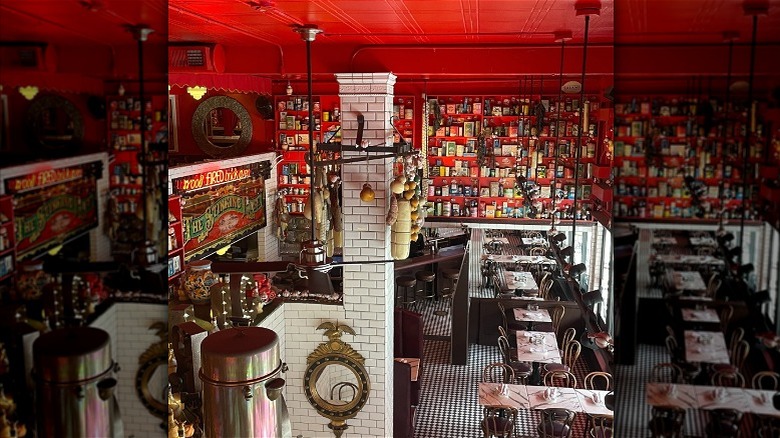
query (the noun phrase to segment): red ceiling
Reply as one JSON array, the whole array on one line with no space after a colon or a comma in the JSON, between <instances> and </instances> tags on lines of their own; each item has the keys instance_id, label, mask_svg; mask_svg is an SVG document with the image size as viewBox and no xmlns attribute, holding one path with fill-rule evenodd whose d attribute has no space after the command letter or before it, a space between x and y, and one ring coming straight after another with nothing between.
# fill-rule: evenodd
<instances>
[{"instance_id":1,"label":"red ceiling","mask_svg":"<svg viewBox=\"0 0 780 438\"><path fill-rule=\"evenodd\" d=\"M752 28L752 18L743 12L743 0L620 0L615 8L615 32L617 44L626 43L661 44L666 43L679 44L700 43L723 44L723 31L737 31L741 34L740 42L750 43ZM769 15L759 17L757 41L762 42L780 42L780 0L763 0L769 7Z\"/></svg>"},{"instance_id":2,"label":"red ceiling","mask_svg":"<svg viewBox=\"0 0 780 438\"><path fill-rule=\"evenodd\" d=\"M149 36L149 44L164 44L167 39L167 0L0 0L0 41L40 41L47 42L60 46L111 46L134 45L135 41L130 33L125 30L125 26L144 24L156 31Z\"/></svg>"},{"instance_id":3,"label":"red ceiling","mask_svg":"<svg viewBox=\"0 0 780 438\"><path fill-rule=\"evenodd\" d=\"M553 32L562 29L572 30L575 40L583 40L584 20L576 15L575 0L441 0L419 1L387 0L249 0L169 0L170 35L172 41L208 41L231 45L250 45L262 42L287 46L300 44L300 37L291 30L292 25L315 24L325 31L318 40L323 44L331 43L361 45L371 44L500 43L549 43L553 41ZM613 37L613 0L602 0L601 15L592 20L589 39L594 42L611 42ZM262 11L249 4L272 3Z\"/></svg>"}]
</instances>

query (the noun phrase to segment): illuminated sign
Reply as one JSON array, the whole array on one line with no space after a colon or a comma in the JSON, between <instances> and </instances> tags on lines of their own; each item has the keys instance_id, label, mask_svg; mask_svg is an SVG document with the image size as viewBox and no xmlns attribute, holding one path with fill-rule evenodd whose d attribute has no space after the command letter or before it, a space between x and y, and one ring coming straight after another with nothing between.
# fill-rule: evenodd
<instances>
[{"instance_id":1,"label":"illuminated sign","mask_svg":"<svg viewBox=\"0 0 780 438\"><path fill-rule=\"evenodd\" d=\"M74 180L84 177L84 169L82 166L66 168L45 170L20 177L12 178L6 180L6 192L9 194L20 193Z\"/></svg>"},{"instance_id":2,"label":"illuminated sign","mask_svg":"<svg viewBox=\"0 0 780 438\"><path fill-rule=\"evenodd\" d=\"M248 166L216 170L176 179L174 184L177 191L189 191L203 189L227 183L240 181L249 178L252 172Z\"/></svg>"},{"instance_id":3,"label":"illuminated sign","mask_svg":"<svg viewBox=\"0 0 780 438\"><path fill-rule=\"evenodd\" d=\"M40 171L21 177L11 178L5 181L7 191L14 194L14 214L17 256L21 259L33 257L61 244L93 228L98 226L97 191L97 181L93 167L95 162L80 166Z\"/></svg>"}]
</instances>

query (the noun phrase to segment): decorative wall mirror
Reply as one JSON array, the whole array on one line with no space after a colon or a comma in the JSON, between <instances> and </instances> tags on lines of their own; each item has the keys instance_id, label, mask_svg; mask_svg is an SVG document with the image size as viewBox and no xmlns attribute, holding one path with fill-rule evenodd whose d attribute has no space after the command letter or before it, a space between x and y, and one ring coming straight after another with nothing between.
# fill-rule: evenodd
<instances>
[{"instance_id":1,"label":"decorative wall mirror","mask_svg":"<svg viewBox=\"0 0 780 438\"><path fill-rule=\"evenodd\" d=\"M58 95L45 95L34 99L27 111L27 130L31 144L42 148L45 153L64 153L73 152L81 145L84 134L84 121L80 111L68 100Z\"/></svg>"},{"instance_id":2,"label":"decorative wall mirror","mask_svg":"<svg viewBox=\"0 0 780 438\"><path fill-rule=\"evenodd\" d=\"M370 390L370 381L364 366L364 358L348 344L340 340L344 332L355 336L354 330L348 326L330 322L323 322L316 330L325 330L324 335L328 337L328 341L322 343L307 357L307 366L304 377L304 390L306 397L319 414L330 420L329 427L337 438L348 428L346 421L355 417L367 401Z\"/></svg>"},{"instance_id":3,"label":"decorative wall mirror","mask_svg":"<svg viewBox=\"0 0 780 438\"><path fill-rule=\"evenodd\" d=\"M247 148L252 137L252 121L249 112L236 100L227 96L215 96L206 100L197 107L192 120L192 132L195 140L200 149L212 157L223 158L240 155Z\"/></svg>"},{"instance_id":4,"label":"decorative wall mirror","mask_svg":"<svg viewBox=\"0 0 780 438\"><path fill-rule=\"evenodd\" d=\"M151 414L162 419L167 418L168 404L168 350L167 346L168 332L166 322L156 322L150 326L150 330L156 330L156 334L161 340L149 346L139 358L139 368L136 374L136 392L142 403Z\"/></svg>"}]
</instances>

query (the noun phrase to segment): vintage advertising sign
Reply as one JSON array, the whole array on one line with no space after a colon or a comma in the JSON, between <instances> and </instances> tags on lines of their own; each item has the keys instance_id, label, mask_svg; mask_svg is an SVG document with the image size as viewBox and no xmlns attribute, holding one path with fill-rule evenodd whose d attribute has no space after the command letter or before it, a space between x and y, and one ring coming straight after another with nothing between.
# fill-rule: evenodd
<instances>
[{"instance_id":1,"label":"vintage advertising sign","mask_svg":"<svg viewBox=\"0 0 780 438\"><path fill-rule=\"evenodd\" d=\"M65 242L97 226L98 222L96 165L100 163L92 163L85 165L48 170L5 180L6 192L14 195L15 230L17 243L17 256L22 259L35 256L49 249Z\"/></svg>"},{"instance_id":2,"label":"vintage advertising sign","mask_svg":"<svg viewBox=\"0 0 780 438\"><path fill-rule=\"evenodd\" d=\"M202 257L219 248L248 235L266 226L265 184L264 178L250 165L226 169L216 170L180 178L173 180L174 192L182 196L183 214L183 225L185 261Z\"/></svg>"}]
</instances>

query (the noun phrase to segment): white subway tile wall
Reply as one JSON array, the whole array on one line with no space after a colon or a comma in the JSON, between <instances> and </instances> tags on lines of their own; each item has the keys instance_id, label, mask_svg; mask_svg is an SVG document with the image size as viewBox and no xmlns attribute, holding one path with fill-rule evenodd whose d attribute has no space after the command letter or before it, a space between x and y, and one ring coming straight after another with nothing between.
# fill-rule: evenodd
<instances>
[{"instance_id":1,"label":"white subway tile wall","mask_svg":"<svg viewBox=\"0 0 780 438\"><path fill-rule=\"evenodd\" d=\"M301 434L305 437L331 436L332 432L327 427L328 420L318 415L304 397L302 377L306 367L306 358L325 338L315 328L323 321L335 321L351 326L356 332L356 337L345 335L345 340L364 356L370 379L371 391L367 404L355 418L348 421L348 436L383 437L392 435L392 375L393 345L393 263L348 266L344 266L344 306L289 303L284 305L286 357L290 369L288 373L287 399L293 424L293 435ZM387 186L392 177L392 159L378 161L349 163L342 166L344 227L345 233L344 260L390 260L390 232L384 221L388 205ZM392 145L392 129L390 123L395 76L389 73L370 73L366 74L336 74L340 87L342 118L342 143L346 146L354 145L357 134L357 114L362 114L365 119L364 140L368 140L370 145ZM365 182L370 182L376 194L375 201L369 204L360 202L359 194ZM344 157L365 156L360 151L344 152Z\"/></svg>"},{"instance_id":2,"label":"white subway tile wall","mask_svg":"<svg viewBox=\"0 0 780 438\"><path fill-rule=\"evenodd\" d=\"M148 347L159 340L154 331L147 328L157 321L167 322L167 304L118 303L113 306L116 313L116 335L112 335L114 349L112 353L121 368L118 374L118 384L116 392L120 410L124 424L125 438L166 437L167 421L154 416L145 409L136 393L135 386L136 373L139 368L139 357ZM165 422L165 430L159 426Z\"/></svg>"}]
</instances>

